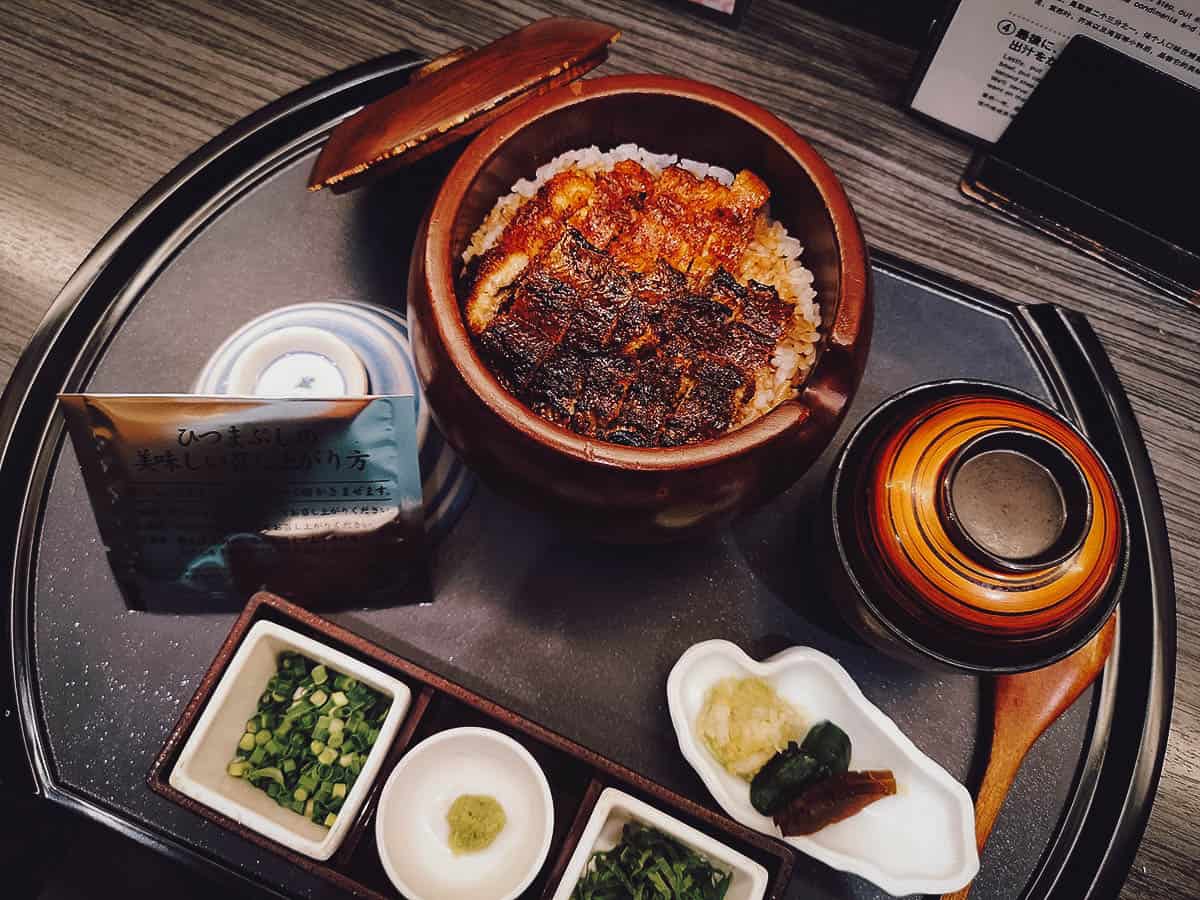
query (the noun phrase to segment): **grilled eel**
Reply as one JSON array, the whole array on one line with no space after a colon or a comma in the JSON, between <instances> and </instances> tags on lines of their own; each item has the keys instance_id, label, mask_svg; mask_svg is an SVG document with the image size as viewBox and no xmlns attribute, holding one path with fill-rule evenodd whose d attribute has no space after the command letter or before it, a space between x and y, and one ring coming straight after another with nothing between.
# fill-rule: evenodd
<instances>
[{"instance_id":1,"label":"grilled eel","mask_svg":"<svg viewBox=\"0 0 1200 900\"><path fill-rule=\"evenodd\" d=\"M770 192L750 171L739 172L729 187L671 166L656 179L636 162L622 161L609 172L592 175L573 168L557 174L519 209L496 243L469 268L466 319L480 353L504 386L540 416L582 435L636 447L675 446L715 437L732 427L761 379L772 378L771 355L794 310L771 287L751 281L742 286L733 276L753 236L756 222Z\"/></svg>"}]
</instances>

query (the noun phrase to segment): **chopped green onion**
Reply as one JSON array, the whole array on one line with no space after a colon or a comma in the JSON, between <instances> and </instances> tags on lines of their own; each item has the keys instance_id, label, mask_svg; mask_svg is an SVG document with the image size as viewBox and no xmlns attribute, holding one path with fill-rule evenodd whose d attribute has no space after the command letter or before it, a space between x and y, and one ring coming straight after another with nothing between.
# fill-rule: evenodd
<instances>
[{"instance_id":1,"label":"chopped green onion","mask_svg":"<svg viewBox=\"0 0 1200 900\"><path fill-rule=\"evenodd\" d=\"M257 768L249 773L249 778L253 781L262 778L268 778L279 786L284 786L284 779L281 770L277 767L269 767Z\"/></svg>"},{"instance_id":2,"label":"chopped green onion","mask_svg":"<svg viewBox=\"0 0 1200 900\"><path fill-rule=\"evenodd\" d=\"M392 701L354 677L326 669L289 650L278 655L276 672L268 679L254 715L246 722L245 731L238 740L238 754L226 765L229 776L245 779L269 795L279 805L327 827L332 826L376 742Z\"/></svg>"}]
</instances>

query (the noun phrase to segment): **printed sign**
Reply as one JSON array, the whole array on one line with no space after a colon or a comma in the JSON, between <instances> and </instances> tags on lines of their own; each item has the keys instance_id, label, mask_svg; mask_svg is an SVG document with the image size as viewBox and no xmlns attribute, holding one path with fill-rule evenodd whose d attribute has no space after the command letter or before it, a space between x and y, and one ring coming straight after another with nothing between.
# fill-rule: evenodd
<instances>
[{"instance_id":1,"label":"printed sign","mask_svg":"<svg viewBox=\"0 0 1200 900\"><path fill-rule=\"evenodd\" d=\"M1200 89L1200 0L962 0L946 17L942 38L933 49L911 99L911 109L989 143L997 140L1069 39L1078 33L1087 35Z\"/></svg>"}]
</instances>

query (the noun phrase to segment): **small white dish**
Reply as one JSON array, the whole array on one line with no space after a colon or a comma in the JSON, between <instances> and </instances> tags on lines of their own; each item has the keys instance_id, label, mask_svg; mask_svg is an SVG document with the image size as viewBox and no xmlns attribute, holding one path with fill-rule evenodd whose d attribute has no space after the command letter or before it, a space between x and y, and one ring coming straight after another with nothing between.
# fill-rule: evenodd
<instances>
[{"instance_id":1,"label":"small white dish","mask_svg":"<svg viewBox=\"0 0 1200 900\"><path fill-rule=\"evenodd\" d=\"M710 640L693 645L676 661L667 683L668 705L681 750L724 811L739 822L762 833L782 837L773 820L757 812L750 803L748 783L726 772L695 734L694 727L709 688L722 678L759 676L799 712L806 727L829 719L847 733L852 743L851 770L891 769L899 790L849 818L807 836L783 838L787 843L832 867L868 879L893 895L946 893L962 888L978 873L973 802L967 790L935 762L923 754L884 713L868 701L843 667L829 656L811 648L790 648L762 662L754 661L735 645L725 640Z\"/></svg>"},{"instance_id":2,"label":"small white dish","mask_svg":"<svg viewBox=\"0 0 1200 900\"><path fill-rule=\"evenodd\" d=\"M567 900L587 869L593 853L612 849L620 842L623 826L632 820L652 827L705 857L716 867L734 873L725 900L761 900L765 895L768 885L768 873L763 866L692 827L616 788L606 788L600 795L551 900Z\"/></svg>"},{"instance_id":3,"label":"small white dish","mask_svg":"<svg viewBox=\"0 0 1200 900\"><path fill-rule=\"evenodd\" d=\"M182 793L290 849L317 860L328 860L339 846L357 816L409 706L412 691L403 683L309 637L264 619L251 628L231 660L181 752L169 778L170 785ZM267 682L276 671L278 654L291 650L340 674L349 675L391 699L391 706L379 734L332 827L328 829L278 804L260 789L226 771Z\"/></svg>"},{"instance_id":4,"label":"small white dish","mask_svg":"<svg viewBox=\"0 0 1200 900\"><path fill-rule=\"evenodd\" d=\"M511 900L523 892L539 872L549 852L555 815L550 788L541 767L527 750L510 737L488 728L462 727L439 732L421 742L401 758L381 791L376 818L376 840L383 868L398 891L409 900ZM507 823L488 848L456 855L449 847L449 825L445 816L454 800L461 794L482 794L494 797L504 809Z\"/></svg>"}]
</instances>

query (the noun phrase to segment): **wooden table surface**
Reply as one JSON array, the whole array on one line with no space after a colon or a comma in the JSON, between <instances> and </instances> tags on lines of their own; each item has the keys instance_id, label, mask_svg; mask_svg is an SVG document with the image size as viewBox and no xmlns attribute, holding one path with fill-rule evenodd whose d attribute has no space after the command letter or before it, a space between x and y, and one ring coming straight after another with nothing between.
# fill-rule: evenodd
<instances>
[{"instance_id":1,"label":"wooden table surface","mask_svg":"<svg viewBox=\"0 0 1200 900\"><path fill-rule=\"evenodd\" d=\"M902 112L899 103L915 51L776 0L756 0L741 31L732 31L659 3L616 0L486 0L290 2L49 2L4 5L0 44L0 381L4 382L59 287L119 215L180 159L245 114L321 75L404 46L433 55L466 44L481 44L544 14L569 12L617 24L625 33L602 72L660 71L689 76L733 89L774 110L809 138L839 174L861 218L869 243L1017 301L1049 301L1085 312L1105 344L1139 418L1158 478L1169 525L1178 599L1179 652L1172 734L1152 817L1124 890L1124 897L1200 897L1200 420L1200 315L1136 281L991 213L960 196L956 186L970 151Z\"/></svg>"}]
</instances>

